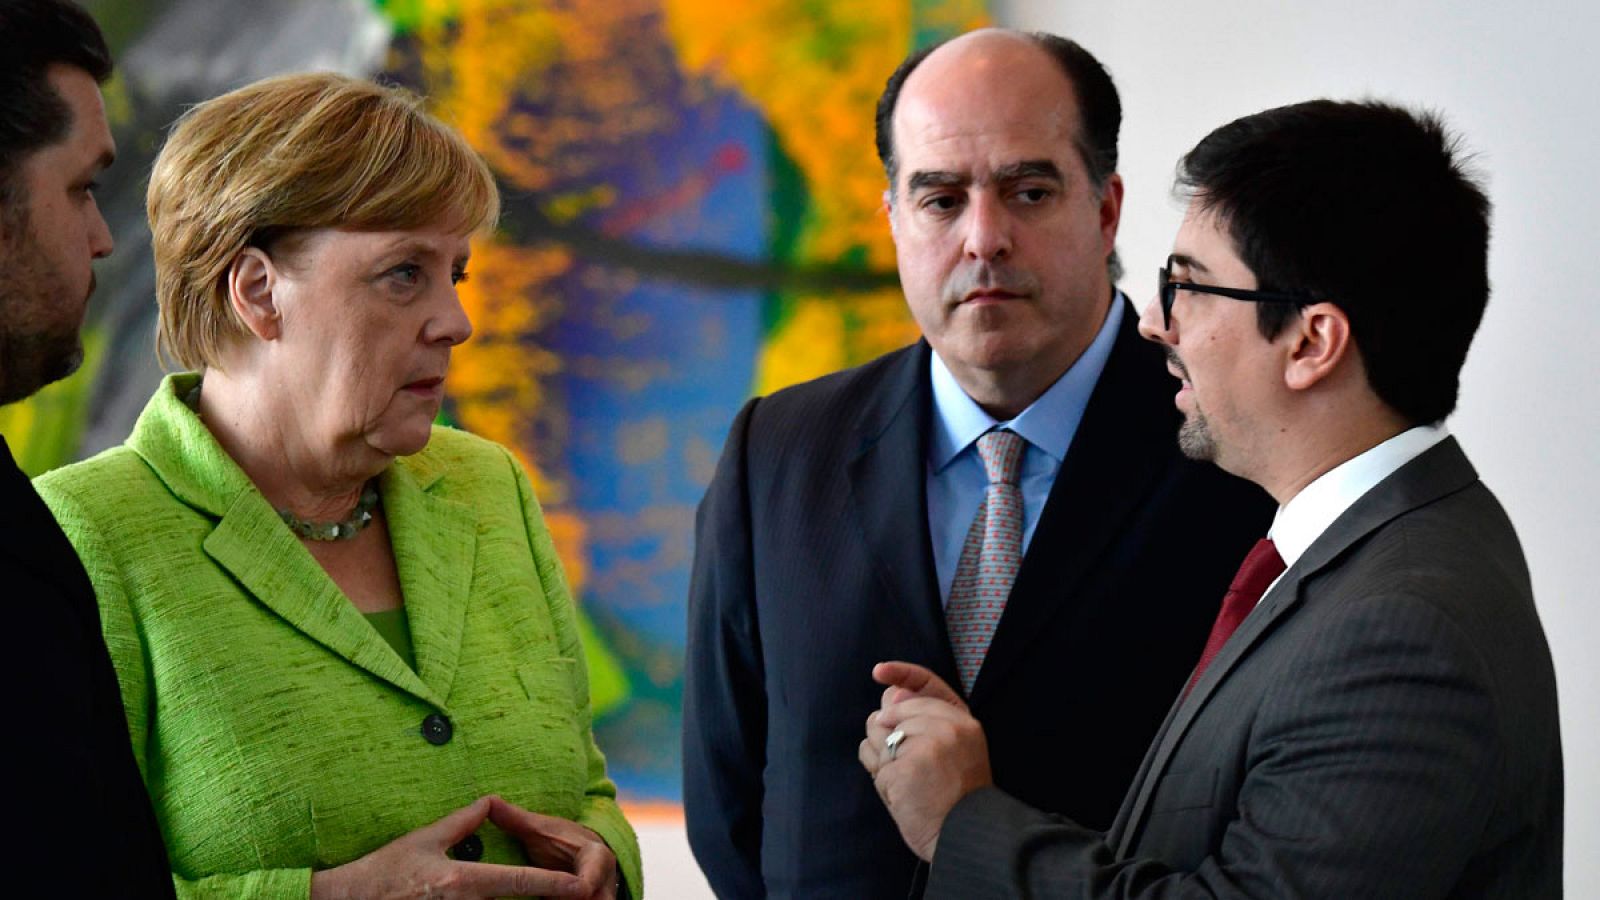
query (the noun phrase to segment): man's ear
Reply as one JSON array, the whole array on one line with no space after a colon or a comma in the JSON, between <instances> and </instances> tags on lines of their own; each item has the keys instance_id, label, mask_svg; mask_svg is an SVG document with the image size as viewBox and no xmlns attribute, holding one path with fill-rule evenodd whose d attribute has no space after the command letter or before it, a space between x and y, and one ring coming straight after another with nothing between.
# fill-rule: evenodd
<instances>
[{"instance_id":1,"label":"man's ear","mask_svg":"<svg viewBox=\"0 0 1600 900\"><path fill-rule=\"evenodd\" d=\"M1124 184L1119 174L1112 173L1101 191L1099 203L1099 218L1105 255L1109 257L1115 248L1115 242L1120 224L1120 217L1124 195Z\"/></svg>"},{"instance_id":2,"label":"man's ear","mask_svg":"<svg viewBox=\"0 0 1600 900\"><path fill-rule=\"evenodd\" d=\"M248 330L261 340L276 340L281 334L281 318L274 293L279 283L279 276L270 257L257 247L245 247L236 257L228 270L227 277L230 304L235 314Z\"/></svg>"},{"instance_id":3,"label":"man's ear","mask_svg":"<svg viewBox=\"0 0 1600 900\"><path fill-rule=\"evenodd\" d=\"M1306 390L1328 381L1356 352L1348 318L1344 311L1332 303L1322 302L1308 305L1302 308L1298 317L1292 319L1281 338L1288 340L1288 354L1285 375L1285 385L1293 390Z\"/></svg>"}]
</instances>

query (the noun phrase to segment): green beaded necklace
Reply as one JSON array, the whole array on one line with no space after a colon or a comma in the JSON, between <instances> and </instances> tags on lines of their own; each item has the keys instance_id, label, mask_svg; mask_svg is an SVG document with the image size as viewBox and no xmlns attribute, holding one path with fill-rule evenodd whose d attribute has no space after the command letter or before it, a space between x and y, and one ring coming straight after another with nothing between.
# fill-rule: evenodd
<instances>
[{"instance_id":1,"label":"green beaded necklace","mask_svg":"<svg viewBox=\"0 0 1600 900\"><path fill-rule=\"evenodd\" d=\"M285 508L277 510L280 517L288 527L303 539L317 541L350 540L373 521L373 512L379 502L379 493L376 486L376 478L367 482L356 505L349 516L342 521L332 522L320 522L301 519Z\"/></svg>"}]
</instances>

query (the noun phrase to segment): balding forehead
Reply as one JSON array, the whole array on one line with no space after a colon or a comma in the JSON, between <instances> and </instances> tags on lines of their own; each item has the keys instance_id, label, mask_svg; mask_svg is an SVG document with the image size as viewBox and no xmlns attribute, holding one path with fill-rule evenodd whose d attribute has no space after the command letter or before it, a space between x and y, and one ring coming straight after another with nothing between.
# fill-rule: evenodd
<instances>
[{"instance_id":1,"label":"balding forehead","mask_svg":"<svg viewBox=\"0 0 1600 900\"><path fill-rule=\"evenodd\" d=\"M1041 49L1037 41L1026 33L1004 28L986 28L975 30L951 39L930 54L928 60L933 61L941 57L961 57L973 54L997 54L1002 56Z\"/></svg>"},{"instance_id":2,"label":"balding forehead","mask_svg":"<svg viewBox=\"0 0 1600 900\"><path fill-rule=\"evenodd\" d=\"M1042 103L1059 95L1074 96L1073 84L1061 67L1039 43L1025 34L1001 29L985 29L953 39L932 52L907 78L901 97L963 85L993 95L1039 91L1043 94L1034 99Z\"/></svg>"},{"instance_id":3,"label":"balding forehead","mask_svg":"<svg viewBox=\"0 0 1600 900\"><path fill-rule=\"evenodd\" d=\"M1071 140L1078 132L1077 97L1069 78L1052 56L1029 37L1006 31L987 31L963 36L937 49L909 75L897 104L891 126L898 155L904 155L904 142L1028 127L1054 132Z\"/></svg>"},{"instance_id":4,"label":"balding forehead","mask_svg":"<svg viewBox=\"0 0 1600 900\"><path fill-rule=\"evenodd\" d=\"M967 48L964 52L944 56L945 46L910 75L898 103L892 124L896 145L903 156L907 142L934 142L964 136L1035 130L1043 137L1073 139L1078 125L1076 95L1064 72L1047 53L1022 37L999 33L1007 52L996 52L995 41ZM1029 53L1021 54L1015 52L1019 41L1028 45Z\"/></svg>"}]
</instances>

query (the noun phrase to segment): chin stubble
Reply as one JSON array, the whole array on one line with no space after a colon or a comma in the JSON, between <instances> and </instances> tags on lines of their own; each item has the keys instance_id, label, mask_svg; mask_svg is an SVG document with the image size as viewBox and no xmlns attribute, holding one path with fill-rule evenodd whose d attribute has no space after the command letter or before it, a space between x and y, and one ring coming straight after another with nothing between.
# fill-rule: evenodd
<instances>
[{"instance_id":1,"label":"chin stubble","mask_svg":"<svg viewBox=\"0 0 1600 900\"><path fill-rule=\"evenodd\" d=\"M1181 452L1188 458L1199 461L1214 462L1216 455L1216 446L1205 417L1196 406L1193 412L1185 413L1178 434L1178 444ZM1163 347L1167 359L1171 366L1179 372L1184 382L1189 380L1188 371L1172 347Z\"/></svg>"},{"instance_id":2,"label":"chin stubble","mask_svg":"<svg viewBox=\"0 0 1600 900\"><path fill-rule=\"evenodd\" d=\"M49 308L60 281L31 261L32 256L24 240L24 247L5 246L0 254L0 313L0 382L0 404L9 404L27 398L45 386L71 375L81 366L84 356L78 321L55 330L31 320L30 312ZM93 273L83 302L94 292L96 283Z\"/></svg>"},{"instance_id":3,"label":"chin stubble","mask_svg":"<svg viewBox=\"0 0 1600 900\"><path fill-rule=\"evenodd\" d=\"M1197 411L1185 415L1178 433L1178 444L1181 452L1190 459L1207 462L1215 462L1216 445L1209 431L1208 423L1203 415Z\"/></svg>"}]
</instances>

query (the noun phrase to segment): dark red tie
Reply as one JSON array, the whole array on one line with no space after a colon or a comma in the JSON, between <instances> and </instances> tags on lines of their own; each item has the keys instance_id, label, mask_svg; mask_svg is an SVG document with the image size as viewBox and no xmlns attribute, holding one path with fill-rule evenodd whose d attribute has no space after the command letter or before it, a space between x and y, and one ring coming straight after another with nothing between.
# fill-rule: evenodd
<instances>
[{"instance_id":1,"label":"dark red tie","mask_svg":"<svg viewBox=\"0 0 1600 900\"><path fill-rule=\"evenodd\" d=\"M1265 591L1286 567L1273 542L1266 537L1257 542L1245 559L1226 593L1199 661L1185 690L1185 696L1191 691L1205 670L1261 598Z\"/></svg>"}]
</instances>

